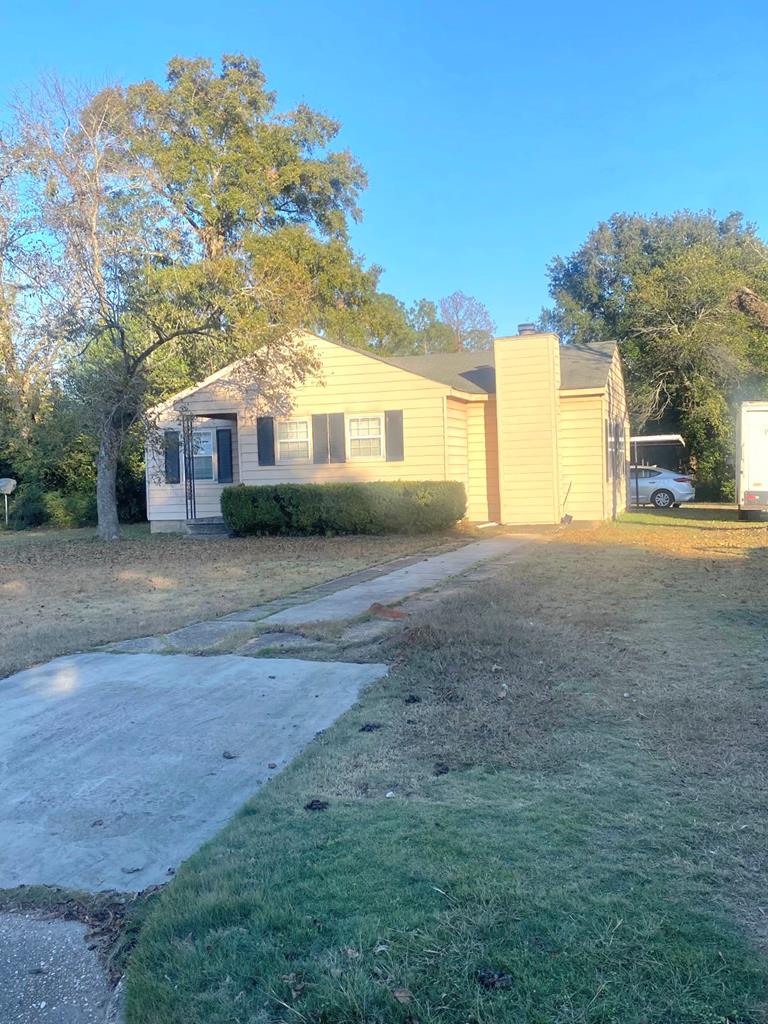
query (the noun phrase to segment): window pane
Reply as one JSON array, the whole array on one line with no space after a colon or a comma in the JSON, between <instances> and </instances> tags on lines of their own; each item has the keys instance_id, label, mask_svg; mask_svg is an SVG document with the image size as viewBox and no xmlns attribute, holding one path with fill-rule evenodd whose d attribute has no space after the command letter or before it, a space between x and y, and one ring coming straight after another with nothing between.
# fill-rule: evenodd
<instances>
[{"instance_id":1,"label":"window pane","mask_svg":"<svg viewBox=\"0 0 768 1024\"><path fill-rule=\"evenodd\" d=\"M308 462L310 457L309 430L308 420L297 419L291 420L277 421L278 459L282 462Z\"/></svg>"},{"instance_id":2,"label":"window pane","mask_svg":"<svg viewBox=\"0 0 768 1024\"><path fill-rule=\"evenodd\" d=\"M351 417L349 421L350 451L350 458L379 458L382 454L382 416L362 416L360 417Z\"/></svg>"},{"instance_id":3,"label":"window pane","mask_svg":"<svg viewBox=\"0 0 768 1024\"><path fill-rule=\"evenodd\" d=\"M291 440L287 441L281 440L280 443L279 457L281 462L296 462L309 460L309 445L307 441L299 441Z\"/></svg>"},{"instance_id":4,"label":"window pane","mask_svg":"<svg viewBox=\"0 0 768 1024\"><path fill-rule=\"evenodd\" d=\"M381 454L381 440L378 438L362 438L350 437L350 453L351 457L379 457Z\"/></svg>"},{"instance_id":5,"label":"window pane","mask_svg":"<svg viewBox=\"0 0 768 1024\"><path fill-rule=\"evenodd\" d=\"M194 458L194 475L197 480L213 480L213 460L211 455L196 455Z\"/></svg>"},{"instance_id":6,"label":"window pane","mask_svg":"<svg viewBox=\"0 0 768 1024\"><path fill-rule=\"evenodd\" d=\"M285 440L304 440L308 439L308 435L309 423L305 420L288 420L278 422L278 439L282 441Z\"/></svg>"},{"instance_id":7,"label":"window pane","mask_svg":"<svg viewBox=\"0 0 768 1024\"><path fill-rule=\"evenodd\" d=\"M193 443L195 456L212 456L213 451L212 444L212 431L193 431Z\"/></svg>"},{"instance_id":8,"label":"window pane","mask_svg":"<svg viewBox=\"0 0 768 1024\"><path fill-rule=\"evenodd\" d=\"M358 417L350 419L350 438L361 437L380 436L381 432L381 421L379 416L374 417Z\"/></svg>"}]
</instances>

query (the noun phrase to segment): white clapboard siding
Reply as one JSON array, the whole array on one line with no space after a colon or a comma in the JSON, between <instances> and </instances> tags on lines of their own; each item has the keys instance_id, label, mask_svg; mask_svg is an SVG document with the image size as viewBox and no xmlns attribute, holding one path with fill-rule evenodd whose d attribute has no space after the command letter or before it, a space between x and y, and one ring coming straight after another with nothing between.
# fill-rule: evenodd
<instances>
[{"instance_id":1,"label":"white clapboard siding","mask_svg":"<svg viewBox=\"0 0 768 1024\"><path fill-rule=\"evenodd\" d=\"M495 399L492 395L487 402L473 402L467 404L468 458L468 483L467 487L468 503L468 520L475 522L499 521L498 448Z\"/></svg>"},{"instance_id":2,"label":"white clapboard siding","mask_svg":"<svg viewBox=\"0 0 768 1024\"><path fill-rule=\"evenodd\" d=\"M450 397L446 399L445 422L446 446L446 479L461 482L467 489L468 481L468 447L467 424L467 402Z\"/></svg>"},{"instance_id":3,"label":"white clapboard siding","mask_svg":"<svg viewBox=\"0 0 768 1024\"><path fill-rule=\"evenodd\" d=\"M559 341L555 335L543 333L496 339L494 346L496 375L499 452L499 478L501 521L506 524L549 524L558 522L561 515L560 476L558 435L560 372Z\"/></svg>"},{"instance_id":4,"label":"white clapboard siding","mask_svg":"<svg viewBox=\"0 0 768 1024\"><path fill-rule=\"evenodd\" d=\"M164 482L164 457L152 447L148 447L146 454L147 478L147 516L150 521L174 520L186 520L186 509L183 460L181 456L181 484L169 485ZM220 498L224 485L211 481L195 481L196 514L199 519L221 515ZM240 482L238 459L238 434L237 423L232 420L210 418L197 421L195 426L203 429L230 428L232 432L233 483ZM162 429L181 429L179 423L169 415L162 417Z\"/></svg>"},{"instance_id":5,"label":"white clapboard siding","mask_svg":"<svg viewBox=\"0 0 768 1024\"><path fill-rule=\"evenodd\" d=\"M620 354L617 348L612 361L603 402L603 417L608 430L612 430L615 438L613 457L611 460L606 452L606 479L604 513L604 518L613 518L627 509L627 481L629 460L630 428ZM617 442L623 438L623 446Z\"/></svg>"},{"instance_id":6,"label":"white clapboard siding","mask_svg":"<svg viewBox=\"0 0 768 1024\"><path fill-rule=\"evenodd\" d=\"M602 395L570 396L566 392L560 398L560 442L559 446L562 478L562 494L565 512L578 521L596 521L604 518L604 467L603 458L604 436L603 403Z\"/></svg>"},{"instance_id":7,"label":"white clapboard siding","mask_svg":"<svg viewBox=\"0 0 768 1024\"><path fill-rule=\"evenodd\" d=\"M289 417L309 417L320 414L344 413L346 420L353 415L382 414L389 410L403 411L404 460L388 462L383 453L381 458L349 459L344 463L259 465L256 417L273 413L251 395L229 385L225 379L215 381L183 399L183 408L195 414L235 413L237 417L237 445L233 444L233 461L239 468L239 481L249 484L399 480L449 480L444 418L446 397L450 388L351 349L311 337L311 343L321 363L321 373L298 387L291 397L292 407ZM148 518L175 520L185 518L184 486L169 487L150 478L148 485ZM221 487L196 483L197 517L220 514L219 499ZM178 412L170 408L160 416L161 425L169 425L178 420ZM450 468L466 481L466 431L464 427L464 470L457 464Z\"/></svg>"}]
</instances>

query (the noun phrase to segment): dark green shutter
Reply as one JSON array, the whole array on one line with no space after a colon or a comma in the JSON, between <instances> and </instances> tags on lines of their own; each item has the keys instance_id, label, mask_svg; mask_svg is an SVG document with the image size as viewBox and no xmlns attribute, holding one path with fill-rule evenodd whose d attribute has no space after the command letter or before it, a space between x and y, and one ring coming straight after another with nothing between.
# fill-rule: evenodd
<instances>
[{"instance_id":1,"label":"dark green shutter","mask_svg":"<svg viewBox=\"0 0 768 1024\"><path fill-rule=\"evenodd\" d=\"M233 482L232 438L232 430L229 428L218 428L216 431L217 453L218 473L218 482L223 483L229 483Z\"/></svg>"},{"instance_id":2,"label":"dark green shutter","mask_svg":"<svg viewBox=\"0 0 768 1024\"><path fill-rule=\"evenodd\" d=\"M180 484L180 432L177 430L164 430L164 458L165 484Z\"/></svg>"},{"instance_id":3,"label":"dark green shutter","mask_svg":"<svg viewBox=\"0 0 768 1024\"><path fill-rule=\"evenodd\" d=\"M346 460L346 451L345 422L343 413L337 413L328 415L329 459L330 463L344 463Z\"/></svg>"},{"instance_id":4,"label":"dark green shutter","mask_svg":"<svg viewBox=\"0 0 768 1024\"><path fill-rule=\"evenodd\" d=\"M313 463L329 463L329 440L328 415L312 415L312 429Z\"/></svg>"},{"instance_id":5,"label":"dark green shutter","mask_svg":"<svg viewBox=\"0 0 768 1024\"><path fill-rule=\"evenodd\" d=\"M259 465L264 466L275 466L275 452L274 419L271 417L257 417L257 435L258 457Z\"/></svg>"},{"instance_id":6,"label":"dark green shutter","mask_svg":"<svg viewBox=\"0 0 768 1024\"><path fill-rule=\"evenodd\" d=\"M404 461L403 410L390 410L385 412L386 459L390 462Z\"/></svg>"}]
</instances>

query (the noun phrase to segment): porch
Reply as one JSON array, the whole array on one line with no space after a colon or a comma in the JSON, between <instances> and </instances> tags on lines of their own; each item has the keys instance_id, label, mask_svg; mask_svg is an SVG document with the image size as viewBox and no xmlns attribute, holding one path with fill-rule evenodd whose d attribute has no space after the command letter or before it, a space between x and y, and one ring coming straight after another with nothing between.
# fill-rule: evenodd
<instances>
[{"instance_id":1,"label":"porch","mask_svg":"<svg viewBox=\"0 0 768 1024\"><path fill-rule=\"evenodd\" d=\"M196 536L224 535L227 531L221 513L220 499L224 487L240 481L240 467L237 412L217 412L211 413L185 411L179 418L177 426L164 429L160 472L162 486L152 488L155 516L151 522L152 532L181 532Z\"/></svg>"}]
</instances>

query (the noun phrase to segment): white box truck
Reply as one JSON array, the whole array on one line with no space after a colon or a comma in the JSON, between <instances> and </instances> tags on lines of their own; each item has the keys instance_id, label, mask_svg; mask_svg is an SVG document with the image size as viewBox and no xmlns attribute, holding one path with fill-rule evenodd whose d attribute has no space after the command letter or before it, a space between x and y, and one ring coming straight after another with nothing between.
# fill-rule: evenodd
<instances>
[{"instance_id":1,"label":"white box truck","mask_svg":"<svg viewBox=\"0 0 768 1024\"><path fill-rule=\"evenodd\" d=\"M759 519L768 518L768 402L753 401L741 404L737 461L737 499L740 519Z\"/></svg>"}]
</instances>

